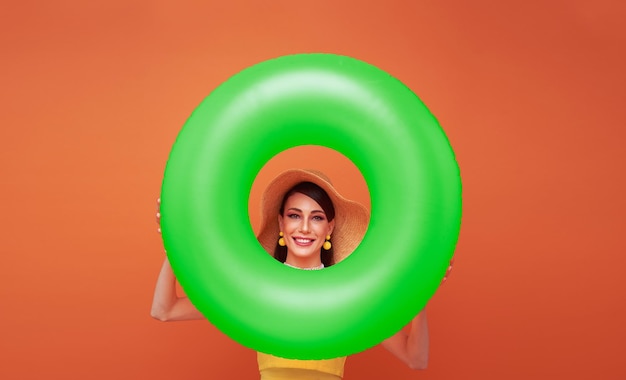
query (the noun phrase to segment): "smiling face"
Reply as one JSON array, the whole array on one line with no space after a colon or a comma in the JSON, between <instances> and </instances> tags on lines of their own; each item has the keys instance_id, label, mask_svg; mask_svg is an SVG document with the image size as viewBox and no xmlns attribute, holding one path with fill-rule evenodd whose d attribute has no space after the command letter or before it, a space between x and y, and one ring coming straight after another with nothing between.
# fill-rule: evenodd
<instances>
[{"instance_id":1,"label":"smiling face","mask_svg":"<svg viewBox=\"0 0 626 380\"><path fill-rule=\"evenodd\" d=\"M296 192L287 198L284 205L283 212L278 218L280 229L284 234L284 238L287 250L287 256L286 263L300 268L311 268L320 266L321 262L320 254L327 235L331 235L334 227L334 221L329 221L327 215L319 204L314 200L306 195Z\"/></svg>"}]
</instances>

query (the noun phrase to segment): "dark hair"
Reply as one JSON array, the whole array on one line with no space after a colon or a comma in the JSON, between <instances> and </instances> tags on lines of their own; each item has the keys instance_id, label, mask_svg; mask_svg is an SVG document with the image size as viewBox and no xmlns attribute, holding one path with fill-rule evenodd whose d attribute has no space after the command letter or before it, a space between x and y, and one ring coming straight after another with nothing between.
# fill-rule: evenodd
<instances>
[{"instance_id":1,"label":"dark hair","mask_svg":"<svg viewBox=\"0 0 626 380\"><path fill-rule=\"evenodd\" d=\"M279 211L279 215L283 215L284 211L284 205L289 197L296 193L301 193L311 198L319 204L326 215L328 221L331 222L335 216L335 210L332 201L326 192L319 186L311 182L300 182L287 191L283 197ZM334 264L333 255L333 246L329 250L321 249L321 261L326 268ZM280 246L277 242L274 252L274 258L283 263L286 261L287 255L287 246Z\"/></svg>"}]
</instances>

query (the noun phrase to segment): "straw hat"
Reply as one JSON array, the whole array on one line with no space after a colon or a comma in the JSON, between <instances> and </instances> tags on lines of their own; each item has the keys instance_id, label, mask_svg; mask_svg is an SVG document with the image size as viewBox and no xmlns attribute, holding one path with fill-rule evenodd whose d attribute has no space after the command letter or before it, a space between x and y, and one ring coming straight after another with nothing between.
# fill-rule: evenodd
<instances>
[{"instance_id":1,"label":"straw hat","mask_svg":"<svg viewBox=\"0 0 626 380\"><path fill-rule=\"evenodd\" d=\"M333 245L334 257L334 262L337 263L344 259L352 253L360 243L366 232L369 221L369 212L365 207L358 203L345 198L338 193L332 185L329 179L323 173L313 170L291 169L283 172L273 179L264 191L261 202L261 228L257 239L268 253L273 254L279 236L278 215L284 195L297 184L303 182L311 182L321 187L329 196L335 209L335 225L331 240Z\"/></svg>"}]
</instances>

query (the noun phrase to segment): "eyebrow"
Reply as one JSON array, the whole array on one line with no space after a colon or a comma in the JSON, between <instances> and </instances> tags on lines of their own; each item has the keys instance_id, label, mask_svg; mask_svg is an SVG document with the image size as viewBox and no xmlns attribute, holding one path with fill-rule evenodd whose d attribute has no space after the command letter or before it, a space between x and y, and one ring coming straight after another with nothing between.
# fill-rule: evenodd
<instances>
[{"instance_id":1,"label":"eyebrow","mask_svg":"<svg viewBox=\"0 0 626 380\"><path fill-rule=\"evenodd\" d=\"M290 208L286 211L294 211L301 212L302 214L302 210L298 208ZM324 214L326 213L322 210L314 210L310 212L313 213L320 213Z\"/></svg>"}]
</instances>

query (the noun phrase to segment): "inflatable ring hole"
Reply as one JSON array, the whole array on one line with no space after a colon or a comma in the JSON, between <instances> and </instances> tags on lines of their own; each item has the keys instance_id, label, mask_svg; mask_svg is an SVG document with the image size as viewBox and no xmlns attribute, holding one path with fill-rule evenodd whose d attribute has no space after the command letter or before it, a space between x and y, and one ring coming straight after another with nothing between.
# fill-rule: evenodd
<instances>
[{"instance_id":1,"label":"inflatable ring hole","mask_svg":"<svg viewBox=\"0 0 626 380\"><path fill-rule=\"evenodd\" d=\"M248 214L255 237L259 234L260 224L260 211L261 199L263 192L270 181L283 171L290 169L311 169L319 171L327 175L337 190L345 197L361 204L370 210L371 200L367 184L363 176L355 164L344 155L333 149L316 145L305 145L288 149L276 155L266 163L256 176L251 189L248 205Z\"/></svg>"}]
</instances>

